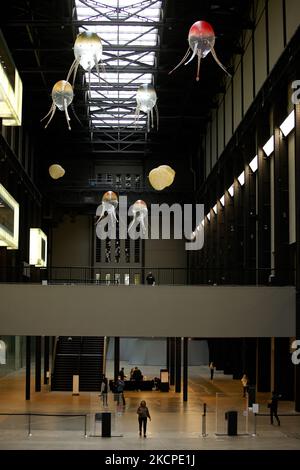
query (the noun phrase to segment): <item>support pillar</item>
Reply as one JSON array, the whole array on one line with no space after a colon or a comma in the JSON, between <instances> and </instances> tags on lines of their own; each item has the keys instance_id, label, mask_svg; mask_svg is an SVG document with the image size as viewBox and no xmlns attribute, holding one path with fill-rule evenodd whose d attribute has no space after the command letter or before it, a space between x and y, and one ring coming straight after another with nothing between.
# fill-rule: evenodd
<instances>
[{"instance_id":1,"label":"support pillar","mask_svg":"<svg viewBox=\"0 0 300 470\"><path fill-rule=\"evenodd\" d=\"M115 337L114 340L114 381L117 381L120 369L120 337Z\"/></svg>"},{"instance_id":2,"label":"support pillar","mask_svg":"<svg viewBox=\"0 0 300 470\"><path fill-rule=\"evenodd\" d=\"M300 157L299 159L300 151L300 104L296 104L295 109L295 156L296 154L295 163L295 180L296 202L296 271L296 339L300 340ZM300 412L300 364L295 366L295 411ZM299 71L299 64L298 66L298 73Z\"/></svg>"},{"instance_id":3,"label":"support pillar","mask_svg":"<svg viewBox=\"0 0 300 470\"><path fill-rule=\"evenodd\" d=\"M170 385L174 385L175 383L175 338L170 338Z\"/></svg>"},{"instance_id":4,"label":"support pillar","mask_svg":"<svg viewBox=\"0 0 300 470\"><path fill-rule=\"evenodd\" d=\"M35 347L35 391L40 393L41 389L41 336L36 336Z\"/></svg>"},{"instance_id":5,"label":"support pillar","mask_svg":"<svg viewBox=\"0 0 300 470\"><path fill-rule=\"evenodd\" d=\"M183 341L183 401L186 402L188 401L188 338L185 337Z\"/></svg>"},{"instance_id":6,"label":"support pillar","mask_svg":"<svg viewBox=\"0 0 300 470\"><path fill-rule=\"evenodd\" d=\"M175 392L177 393L181 393L181 337L177 337L176 340L176 359L175 378Z\"/></svg>"},{"instance_id":7,"label":"support pillar","mask_svg":"<svg viewBox=\"0 0 300 470\"><path fill-rule=\"evenodd\" d=\"M257 392L271 392L271 338L257 338Z\"/></svg>"},{"instance_id":8,"label":"support pillar","mask_svg":"<svg viewBox=\"0 0 300 470\"><path fill-rule=\"evenodd\" d=\"M294 396L294 368L293 364L291 360L290 347L290 338L275 338L275 359L274 390L282 395L282 400L293 400Z\"/></svg>"},{"instance_id":9,"label":"support pillar","mask_svg":"<svg viewBox=\"0 0 300 470\"><path fill-rule=\"evenodd\" d=\"M31 382L31 338L30 336L26 336L26 371L25 390L25 398L26 400L30 400Z\"/></svg>"},{"instance_id":10,"label":"support pillar","mask_svg":"<svg viewBox=\"0 0 300 470\"><path fill-rule=\"evenodd\" d=\"M49 336L45 336L44 339L44 384L48 384L49 362L49 346L50 342L49 340Z\"/></svg>"},{"instance_id":11,"label":"support pillar","mask_svg":"<svg viewBox=\"0 0 300 470\"><path fill-rule=\"evenodd\" d=\"M168 336L166 339L166 368L170 374L170 339Z\"/></svg>"}]
</instances>

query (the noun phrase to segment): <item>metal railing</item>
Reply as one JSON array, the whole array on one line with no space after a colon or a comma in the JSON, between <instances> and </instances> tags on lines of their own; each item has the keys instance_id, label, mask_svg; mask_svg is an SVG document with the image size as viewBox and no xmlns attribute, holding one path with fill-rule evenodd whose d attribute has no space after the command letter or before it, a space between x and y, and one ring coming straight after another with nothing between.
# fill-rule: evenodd
<instances>
[{"instance_id":1,"label":"metal railing","mask_svg":"<svg viewBox=\"0 0 300 470\"><path fill-rule=\"evenodd\" d=\"M28 416L27 425L28 437L32 436L32 416L51 417L67 417L69 418L80 417L84 418L84 437L87 438L87 414L58 414L38 413L4 413L0 412L0 416Z\"/></svg>"},{"instance_id":2,"label":"metal railing","mask_svg":"<svg viewBox=\"0 0 300 470\"><path fill-rule=\"evenodd\" d=\"M155 267L127 266L119 266L117 264L98 267L88 266L53 266L45 268L27 267L0 267L0 282L13 283L22 282L39 283L44 282L50 284L83 284L106 285L115 285L119 284L128 285L132 285L147 284L147 274L152 271L156 285L267 285L275 285L279 286L288 285L295 285L295 270L275 270L271 268L249 269L224 267L218 268L193 268Z\"/></svg>"}]
</instances>

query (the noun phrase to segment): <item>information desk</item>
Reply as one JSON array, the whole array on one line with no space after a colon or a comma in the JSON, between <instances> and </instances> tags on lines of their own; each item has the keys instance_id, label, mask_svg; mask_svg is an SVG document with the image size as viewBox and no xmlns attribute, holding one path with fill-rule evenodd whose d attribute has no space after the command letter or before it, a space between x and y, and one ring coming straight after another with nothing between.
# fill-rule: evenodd
<instances>
[{"instance_id":1,"label":"information desk","mask_svg":"<svg viewBox=\"0 0 300 470\"><path fill-rule=\"evenodd\" d=\"M133 391L137 390L146 391L151 391L154 387L154 380L147 380L137 381L131 380L129 381L124 381L125 385L124 391L125 390ZM109 382L110 391L115 392L114 387L114 383L111 379Z\"/></svg>"}]
</instances>

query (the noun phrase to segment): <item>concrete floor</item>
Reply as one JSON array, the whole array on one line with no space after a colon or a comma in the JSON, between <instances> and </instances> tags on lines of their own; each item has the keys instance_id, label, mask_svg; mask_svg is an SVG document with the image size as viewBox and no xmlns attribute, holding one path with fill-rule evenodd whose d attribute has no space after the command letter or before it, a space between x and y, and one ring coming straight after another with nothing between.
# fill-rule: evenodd
<instances>
[{"instance_id":1,"label":"concrete floor","mask_svg":"<svg viewBox=\"0 0 300 470\"><path fill-rule=\"evenodd\" d=\"M242 397L240 381L224 375L220 372L216 374L213 382L210 381L208 367L189 367L189 403L182 403L182 395L174 392L162 393L158 391L146 392L126 392L126 405L124 409L118 406L112 394L109 394L109 403L107 408L103 408L97 393L82 393L77 397L68 392L50 392L48 386L44 386L41 393L32 392L32 399L28 403L24 399L24 370L0 379L0 413L14 413L81 414L87 415L87 438L84 437L84 417L66 416L31 416L31 437L28 436L28 416L0 416L0 449L103 449L107 450L144 449L190 450L197 449L267 449L300 450L300 415L281 417L281 427L269 425L269 416L257 417L255 434L253 413L246 415L246 402ZM153 420L148 423L147 438L139 438L138 431L136 409L142 399L146 400ZM94 423L95 413L103 410L112 412L112 438L99 438L101 423ZM226 436L225 410L238 409L238 437ZM151 377L159 376L159 366L140 366L145 376ZM260 413L268 413L267 404L269 394L258 394L257 401L260 405ZM292 402L280 402L279 413L294 413ZM202 437L202 419L203 403L207 403L206 437ZM108 363L107 376L112 376L112 364ZM125 372L129 373L132 366L124 363Z\"/></svg>"}]
</instances>

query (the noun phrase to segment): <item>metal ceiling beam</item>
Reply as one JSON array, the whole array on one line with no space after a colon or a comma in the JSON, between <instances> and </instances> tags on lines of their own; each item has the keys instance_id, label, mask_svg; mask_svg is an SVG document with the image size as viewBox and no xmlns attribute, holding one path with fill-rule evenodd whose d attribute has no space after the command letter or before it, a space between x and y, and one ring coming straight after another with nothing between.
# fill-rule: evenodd
<instances>
[{"instance_id":1,"label":"metal ceiling beam","mask_svg":"<svg viewBox=\"0 0 300 470\"><path fill-rule=\"evenodd\" d=\"M110 66L104 62L105 66L105 72L108 73L119 73L117 74L130 73L141 74L152 73L150 74L161 72L167 72L168 70L164 67L142 66L144 67L138 66L128 66L124 67ZM62 74L66 75L66 68L53 68L49 67L47 68L35 67L37 68L20 69L19 72L25 74L34 73L32 74L39 73L53 73Z\"/></svg>"},{"instance_id":2,"label":"metal ceiling beam","mask_svg":"<svg viewBox=\"0 0 300 470\"><path fill-rule=\"evenodd\" d=\"M116 51L127 51L132 52L130 51L141 52L156 52L156 51L172 53L181 53L183 48L171 48L156 46L152 46L134 45L134 44L126 46L127 45L115 45L113 44L109 45L103 44L103 52ZM39 47L35 48L29 47L21 47L11 48L12 51L17 52L32 52L36 49L42 52L53 52L72 51L74 44L70 44L69 47L63 46L59 48L49 47Z\"/></svg>"},{"instance_id":3,"label":"metal ceiling beam","mask_svg":"<svg viewBox=\"0 0 300 470\"><path fill-rule=\"evenodd\" d=\"M73 26L77 27L84 26L130 26L130 27L134 26L138 27L142 26L151 28L156 27L164 27L165 23L160 21L151 22L153 21L127 21L120 19L119 20L115 19L107 21L87 20L75 20L69 21L63 20L59 21L47 20L35 20L29 19L27 20L22 20L9 22L5 23L5 27L20 27L28 25L38 27L58 27L67 26L71 27ZM173 20L173 22L179 23L178 20ZM170 22L168 19L168 24Z\"/></svg>"}]
</instances>

